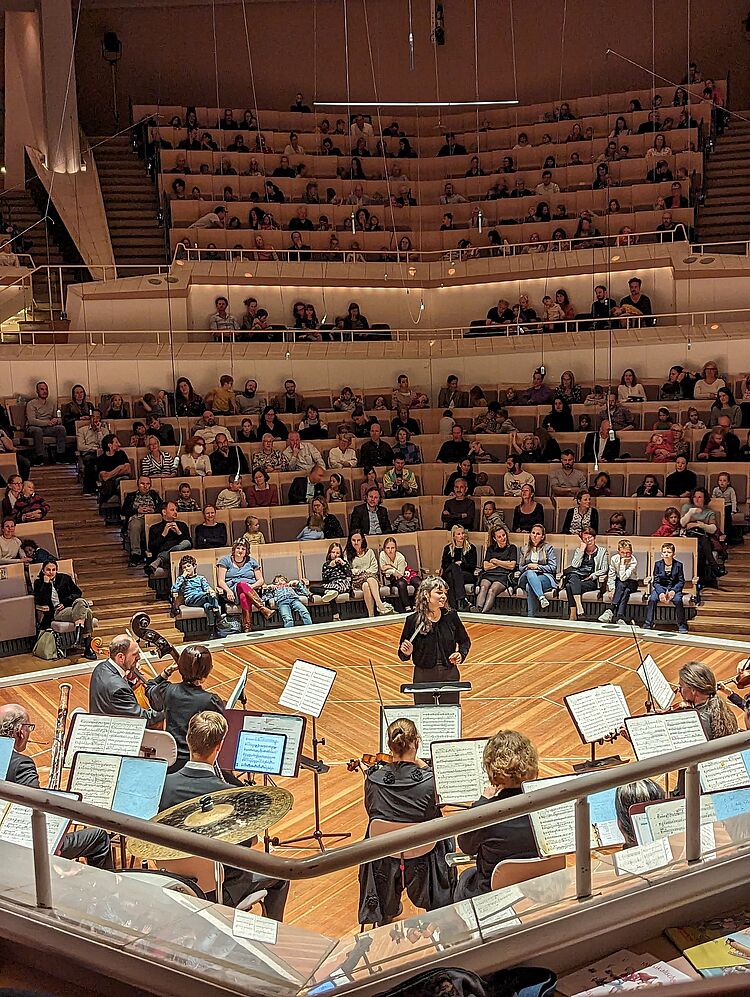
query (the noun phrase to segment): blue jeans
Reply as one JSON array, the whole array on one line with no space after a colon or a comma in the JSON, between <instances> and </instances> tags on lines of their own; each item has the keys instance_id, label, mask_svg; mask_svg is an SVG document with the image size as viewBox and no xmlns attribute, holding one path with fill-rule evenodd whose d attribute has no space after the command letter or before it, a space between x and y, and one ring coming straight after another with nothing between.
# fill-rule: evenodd
<instances>
[{"instance_id":1,"label":"blue jeans","mask_svg":"<svg viewBox=\"0 0 750 997\"><path fill-rule=\"evenodd\" d=\"M658 604L659 596L662 593L666 594L668 589L662 585L654 584L648 599L645 622L649 626L653 626L655 611ZM682 592L675 592L672 602L677 619L678 626L685 626L685 612Z\"/></svg>"},{"instance_id":2,"label":"blue jeans","mask_svg":"<svg viewBox=\"0 0 750 997\"><path fill-rule=\"evenodd\" d=\"M550 574L537 571L524 571L521 576L519 582L520 587L526 591L527 595L527 617L534 617L539 607L539 598L554 588L554 579Z\"/></svg>"},{"instance_id":3,"label":"blue jeans","mask_svg":"<svg viewBox=\"0 0 750 997\"><path fill-rule=\"evenodd\" d=\"M299 615L302 625L312 625L312 620L310 614L306 606L298 598L278 606L277 608L282 620L284 628L289 628L295 626L294 615L295 612Z\"/></svg>"},{"instance_id":4,"label":"blue jeans","mask_svg":"<svg viewBox=\"0 0 750 997\"><path fill-rule=\"evenodd\" d=\"M217 596L212 593L202 593L198 595L189 596L184 599L184 604L189 607L199 607L204 609L210 626L214 626L221 611Z\"/></svg>"}]
</instances>

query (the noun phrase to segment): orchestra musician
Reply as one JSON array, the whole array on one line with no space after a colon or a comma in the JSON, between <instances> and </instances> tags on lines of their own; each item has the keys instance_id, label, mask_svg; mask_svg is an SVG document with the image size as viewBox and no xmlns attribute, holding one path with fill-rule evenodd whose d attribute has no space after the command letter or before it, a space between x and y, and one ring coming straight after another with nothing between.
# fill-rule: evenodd
<instances>
[{"instance_id":1,"label":"orchestra musician","mask_svg":"<svg viewBox=\"0 0 750 997\"><path fill-rule=\"evenodd\" d=\"M20 704L7 704L0 706L0 736L13 738L14 745L6 778L9 782L36 789L40 788L36 764L32 758L24 754L30 735L35 728L35 724L31 723L28 711ZM103 829L93 828L83 828L64 835L58 850L59 855L67 859L86 858L88 864L103 869L114 870L109 836Z\"/></svg>"},{"instance_id":2,"label":"orchestra musician","mask_svg":"<svg viewBox=\"0 0 750 997\"><path fill-rule=\"evenodd\" d=\"M445 856L452 848L453 842L449 839L436 842L433 849L421 857L404 860L402 873L400 858L388 857L361 865L359 871L360 896L359 903L359 924L388 924L398 916L403 888L415 906L429 911L450 904L455 881L454 872L446 865ZM388 726L388 745L391 755L391 763L374 765L366 772L364 801L369 820L379 819L401 823L418 823L442 816L436 802L434 777L431 768L417 756L420 739L415 724L409 719L398 719Z\"/></svg>"},{"instance_id":3,"label":"orchestra musician","mask_svg":"<svg viewBox=\"0 0 750 997\"><path fill-rule=\"evenodd\" d=\"M167 730L175 739L177 747L177 759L168 772L177 772L189 760L189 751L186 738L189 721L195 714L206 711L213 711L223 715L225 705L223 700L214 693L204 690L203 685L213 669L212 653L203 645L192 645L183 649L176 664L166 666L151 686L149 699L153 707L165 713ZM175 670L179 671L182 680L173 684L168 679Z\"/></svg>"},{"instance_id":4,"label":"orchestra musician","mask_svg":"<svg viewBox=\"0 0 750 997\"><path fill-rule=\"evenodd\" d=\"M402 661L412 659L414 666L413 681L434 683L458 681L460 677L458 666L467 658L471 645L468 634L456 611L447 607L448 601L448 588L444 579L434 576L429 576L422 580L415 598L415 612L407 617L399 642L398 655ZM414 693L414 704L433 704L433 696L427 693ZM441 695L441 704L459 703L459 693Z\"/></svg>"},{"instance_id":5,"label":"orchestra musician","mask_svg":"<svg viewBox=\"0 0 750 997\"><path fill-rule=\"evenodd\" d=\"M476 857L476 867L464 871L459 879L455 893L455 901L466 899L490 892L492 871L501 860L535 858L538 854L530 819L526 814L500 823L458 835L458 847L465 853ZM538 777L538 752L527 736L512 730L501 730L486 743L482 759L490 783L472 806L477 807L499 800L511 799L523 793L522 783Z\"/></svg>"},{"instance_id":6,"label":"orchestra musician","mask_svg":"<svg viewBox=\"0 0 750 997\"><path fill-rule=\"evenodd\" d=\"M112 716L129 716L146 719L148 727L155 727L165 718L160 709L145 708L138 703L132 684L138 679L137 664L140 659L140 650L137 643L127 634L115 636L110 645L110 657L98 663L91 674L89 686L89 713ZM150 703L151 690L160 679L152 679L145 682L145 693Z\"/></svg>"},{"instance_id":7,"label":"orchestra musician","mask_svg":"<svg viewBox=\"0 0 750 997\"><path fill-rule=\"evenodd\" d=\"M204 711L191 717L187 727L186 739L189 751L189 759L179 771L167 775L159 807L160 812L189 800L229 788L227 784L216 772L215 764L228 730L226 719L222 714L214 711ZM274 920L282 921L289 888L289 882L261 877L239 869L225 866L224 890L223 903L235 907L246 896L261 889L268 890L264 904L266 915Z\"/></svg>"},{"instance_id":8,"label":"orchestra musician","mask_svg":"<svg viewBox=\"0 0 750 997\"><path fill-rule=\"evenodd\" d=\"M737 719L723 700L717 693L717 682L714 674L710 668L704 664L696 661L690 661L680 668L678 675L678 690L686 707L694 709L697 713L707 739L711 740L738 732Z\"/></svg>"}]
</instances>

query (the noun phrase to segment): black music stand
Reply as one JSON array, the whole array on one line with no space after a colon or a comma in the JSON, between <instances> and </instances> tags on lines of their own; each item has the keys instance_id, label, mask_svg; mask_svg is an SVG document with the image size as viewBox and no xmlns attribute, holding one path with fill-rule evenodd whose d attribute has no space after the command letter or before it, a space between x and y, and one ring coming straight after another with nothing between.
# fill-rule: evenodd
<instances>
[{"instance_id":1,"label":"black music stand","mask_svg":"<svg viewBox=\"0 0 750 997\"><path fill-rule=\"evenodd\" d=\"M435 705L441 705L440 700L442 695L447 695L454 694L458 695L460 701L460 693L471 691L471 683L466 681L447 681L443 682L431 682L405 683L400 686L401 693L409 695L425 694L433 696Z\"/></svg>"}]
</instances>

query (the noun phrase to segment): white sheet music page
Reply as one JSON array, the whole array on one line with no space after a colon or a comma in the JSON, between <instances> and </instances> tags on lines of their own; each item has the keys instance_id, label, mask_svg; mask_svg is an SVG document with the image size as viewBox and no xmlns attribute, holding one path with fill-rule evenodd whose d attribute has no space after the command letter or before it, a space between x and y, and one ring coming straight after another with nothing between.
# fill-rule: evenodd
<instances>
[{"instance_id":1,"label":"white sheet music page","mask_svg":"<svg viewBox=\"0 0 750 997\"><path fill-rule=\"evenodd\" d=\"M593 743L619 731L623 727L625 718L631 713L620 686L608 684L564 697L564 701L575 723L584 743Z\"/></svg>"},{"instance_id":2,"label":"white sheet music page","mask_svg":"<svg viewBox=\"0 0 750 997\"><path fill-rule=\"evenodd\" d=\"M575 852L575 800L529 814L541 857ZM524 793L533 793L537 788L548 787L574 779L575 775L567 775L530 781L523 784Z\"/></svg>"},{"instance_id":3,"label":"white sheet music page","mask_svg":"<svg viewBox=\"0 0 750 997\"><path fill-rule=\"evenodd\" d=\"M69 786L70 791L80 793L83 801L88 804L111 809L115 794L120 769L121 759L117 756L88 753L78 753L74 760L74 767Z\"/></svg>"},{"instance_id":4,"label":"white sheet music page","mask_svg":"<svg viewBox=\"0 0 750 997\"><path fill-rule=\"evenodd\" d=\"M700 763L699 767L702 789L706 792L738 788L750 784L750 778L742 753L735 753L727 756Z\"/></svg>"},{"instance_id":5,"label":"white sheet music page","mask_svg":"<svg viewBox=\"0 0 750 997\"><path fill-rule=\"evenodd\" d=\"M268 944L275 944L278 936L278 922L252 913L235 909L232 930L234 936Z\"/></svg>"},{"instance_id":6,"label":"white sheet music page","mask_svg":"<svg viewBox=\"0 0 750 997\"><path fill-rule=\"evenodd\" d=\"M685 832L685 799L679 799L662 801L645 807L644 813L649 827L654 840ZM710 796L701 796L700 820L702 824L711 823L716 820L715 810Z\"/></svg>"},{"instance_id":7,"label":"white sheet music page","mask_svg":"<svg viewBox=\"0 0 750 997\"><path fill-rule=\"evenodd\" d=\"M488 781L483 762L483 754L488 738L435 742L431 744L432 765L434 776L438 803L443 804L472 802L480 797Z\"/></svg>"},{"instance_id":8,"label":"white sheet music page","mask_svg":"<svg viewBox=\"0 0 750 997\"><path fill-rule=\"evenodd\" d=\"M75 714L73 720L65 758L65 767L70 767L75 752L98 752L134 756L139 754L146 726L146 719L137 717L114 717L90 714Z\"/></svg>"},{"instance_id":9,"label":"white sheet music page","mask_svg":"<svg viewBox=\"0 0 750 997\"><path fill-rule=\"evenodd\" d=\"M627 717L625 723L637 760L643 760L681 748L703 743L707 740L698 716L694 711L686 710L669 714L648 714L638 717Z\"/></svg>"},{"instance_id":10,"label":"white sheet music page","mask_svg":"<svg viewBox=\"0 0 750 997\"><path fill-rule=\"evenodd\" d=\"M661 710L668 710L671 706L676 694L652 656L648 654L643 660L642 664L637 668L637 674L646 689L653 697L657 707Z\"/></svg>"},{"instance_id":11,"label":"white sheet music page","mask_svg":"<svg viewBox=\"0 0 750 997\"><path fill-rule=\"evenodd\" d=\"M613 855L615 870L617 874L629 873L637 875L663 867L673 861L673 855L668 838L660 838L653 842L627 849Z\"/></svg>"},{"instance_id":12,"label":"white sheet music page","mask_svg":"<svg viewBox=\"0 0 750 997\"><path fill-rule=\"evenodd\" d=\"M279 700L281 706L316 718L320 716L336 676L335 670L298 659L294 663L285 687Z\"/></svg>"},{"instance_id":13,"label":"white sheet music page","mask_svg":"<svg viewBox=\"0 0 750 997\"><path fill-rule=\"evenodd\" d=\"M409 719L414 723L420 736L419 756L423 759L430 759L431 746L434 741L459 740L461 736L461 706L456 704L431 706L384 706L382 710L381 751L388 751L387 742L387 727L398 719Z\"/></svg>"}]
</instances>

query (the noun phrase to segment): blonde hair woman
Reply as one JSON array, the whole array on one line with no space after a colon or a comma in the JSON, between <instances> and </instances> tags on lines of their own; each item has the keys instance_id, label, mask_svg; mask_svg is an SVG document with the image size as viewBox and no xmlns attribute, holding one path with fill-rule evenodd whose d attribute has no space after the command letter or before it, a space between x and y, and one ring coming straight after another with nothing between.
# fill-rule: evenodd
<instances>
[{"instance_id":1,"label":"blonde hair woman","mask_svg":"<svg viewBox=\"0 0 750 997\"><path fill-rule=\"evenodd\" d=\"M717 684L715 676L711 669L703 663L692 661L685 664L678 672L679 691L685 703L697 712L705 733L709 740L738 732L738 721L722 698L717 693Z\"/></svg>"},{"instance_id":2,"label":"blonde hair woman","mask_svg":"<svg viewBox=\"0 0 750 997\"><path fill-rule=\"evenodd\" d=\"M449 601L452 608L459 609L468 605L465 586L469 584L473 585L477 566L477 552L467 535L466 530L463 526L456 524L450 530L450 542L444 547L441 559L440 573L447 586L449 595Z\"/></svg>"}]
</instances>

